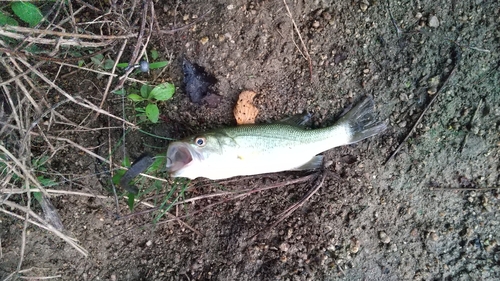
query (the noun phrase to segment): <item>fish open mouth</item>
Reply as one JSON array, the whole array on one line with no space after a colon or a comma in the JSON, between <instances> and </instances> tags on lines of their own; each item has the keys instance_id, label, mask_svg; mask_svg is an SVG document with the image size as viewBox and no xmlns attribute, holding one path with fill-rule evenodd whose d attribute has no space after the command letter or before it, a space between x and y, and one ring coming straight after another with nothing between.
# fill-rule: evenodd
<instances>
[{"instance_id":1,"label":"fish open mouth","mask_svg":"<svg viewBox=\"0 0 500 281\"><path fill-rule=\"evenodd\" d=\"M193 157L189 149L185 144L179 143L171 143L167 151L167 159L166 168L170 173L174 173L178 171L193 161Z\"/></svg>"}]
</instances>

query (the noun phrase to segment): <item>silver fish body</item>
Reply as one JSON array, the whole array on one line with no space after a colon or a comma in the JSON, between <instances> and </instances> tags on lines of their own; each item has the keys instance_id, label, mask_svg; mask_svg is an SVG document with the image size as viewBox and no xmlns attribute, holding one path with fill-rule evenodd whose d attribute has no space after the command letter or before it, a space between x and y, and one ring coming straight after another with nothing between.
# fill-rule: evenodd
<instances>
[{"instance_id":1,"label":"silver fish body","mask_svg":"<svg viewBox=\"0 0 500 281\"><path fill-rule=\"evenodd\" d=\"M317 168L322 164L322 158L315 155L335 147L354 143L379 133L387 128L385 123L375 121L373 109L373 99L365 98L332 126L324 128L311 130L285 122L280 122L272 124L248 125L220 129L204 133L175 142L171 143L167 151L167 168L172 177L184 177L192 179L203 177L210 179L221 179L244 175L252 175L290 170L301 170Z\"/></svg>"}]
</instances>

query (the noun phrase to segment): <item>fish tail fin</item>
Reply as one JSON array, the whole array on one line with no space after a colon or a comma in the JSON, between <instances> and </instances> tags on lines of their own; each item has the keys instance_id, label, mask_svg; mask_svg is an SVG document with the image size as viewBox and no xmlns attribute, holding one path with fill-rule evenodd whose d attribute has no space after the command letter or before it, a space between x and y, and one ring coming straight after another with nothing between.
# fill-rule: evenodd
<instances>
[{"instance_id":1,"label":"fish tail fin","mask_svg":"<svg viewBox=\"0 0 500 281\"><path fill-rule=\"evenodd\" d=\"M368 96L361 101L338 121L338 123L348 128L348 133L350 136L348 144L355 143L364 139L372 136L378 134L383 131L387 128L387 124L376 120L376 115L374 109L374 102L372 98Z\"/></svg>"}]
</instances>

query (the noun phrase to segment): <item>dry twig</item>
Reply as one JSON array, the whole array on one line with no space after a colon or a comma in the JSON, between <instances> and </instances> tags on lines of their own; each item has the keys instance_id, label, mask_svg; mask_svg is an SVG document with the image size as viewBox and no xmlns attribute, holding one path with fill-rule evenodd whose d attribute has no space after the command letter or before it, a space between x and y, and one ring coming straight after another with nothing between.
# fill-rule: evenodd
<instances>
[{"instance_id":1,"label":"dry twig","mask_svg":"<svg viewBox=\"0 0 500 281\"><path fill-rule=\"evenodd\" d=\"M299 30L293 18L293 16L287 4L286 0L283 0L283 2L285 6L289 16L291 20L295 30L298 35L300 41L304 50L304 53L308 62L309 66L310 78L311 83L312 81L312 61L307 48L303 40Z\"/></svg>"}]
</instances>

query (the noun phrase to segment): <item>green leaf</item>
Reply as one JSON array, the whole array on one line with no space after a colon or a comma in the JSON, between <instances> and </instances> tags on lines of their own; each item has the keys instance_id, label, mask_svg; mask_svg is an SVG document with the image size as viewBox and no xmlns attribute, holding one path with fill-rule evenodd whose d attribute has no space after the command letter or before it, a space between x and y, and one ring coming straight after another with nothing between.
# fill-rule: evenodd
<instances>
[{"instance_id":1,"label":"green leaf","mask_svg":"<svg viewBox=\"0 0 500 281\"><path fill-rule=\"evenodd\" d=\"M152 103L151 103L146 106L146 115L149 120L153 123L157 123L159 118L159 110L156 104Z\"/></svg>"},{"instance_id":2,"label":"green leaf","mask_svg":"<svg viewBox=\"0 0 500 281\"><path fill-rule=\"evenodd\" d=\"M164 156L156 156L154 161L152 165L150 165L146 172L147 173L149 174L154 173L158 171L162 168L165 163L166 157Z\"/></svg>"},{"instance_id":3,"label":"green leaf","mask_svg":"<svg viewBox=\"0 0 500 281\"><path fill-rule=\"evenodd\" d=\"M153 87L147 84L143 84L141 87L140 92L142 97L146 99L148 98L150 92L152 91Z\"/></svg>"},{"instance_id":4,"label":"green leaf","mask_svg":"<svg viewBox=\"0 0 500 281\"><path fill-rule=\"evenodd\" d=\"M168 65L169 62L167 61L162 61L158 62L154 62L149 64L149 68L151 69L155 69L162 68Z\"/></svg>"},{"instance_id":5,"label":"green leaf","mask_svg":"<svg viewBox=\"0 0 500 281\"><path fill-rule=\"evenodd\" d=\"M143 107L136 107L135 110L136 112L145 113L145 108Z\"/></svg>"},{"instance_id":6,"label":"green leaf","mask_svg":"<svg viewBox=\"0 0 500 281\"><path fill-rule=\"evenodd\" d=\"M175 92L175 86L171 83L166 82L166 83L161 84L156 86L151 92L149 96L149 98L153 98L159 101L163 101L167 100L171 98Z\"/></svg>"},{"instance_id":7,"label":"green leaf","mask_svg":"<svg viewBox=\"0 0 500 281\"><path fill-rule=\"evenodd\" d=\"M124 68L128 67L129 64L125 62L126 63L118 63L117 66L119 68Z\"/></svg>"},{"instance_id":8,"label":"green leaf","mask_svg":"<svg viewBox=\"0 0 500 281\"><path fill-rule=\"evenodd\" d=\"M6 15L0 11L0 26L6 25L18 26L18 22L14 19L9 16Z\"/></svg>"},{"instance_id":9,"label":"green leaf","mask_svg":"<svg viewBox=\"0 0 500 281\"><path fill-rule=\"evenodd\" d=\"M23 21L27 23L32 27L38 25L36 24L40 23L43 18L43 16L40 10L34 5L28 2L22 2L18 1L20 2L13 2L11 6L12 9L15 14Z\"/></svg>"},{"instance_id":10,"label":"green leaf","mask_svg":"<svg viewBox=\"0 0 500 281\"><path fill-rule=\"evenodd\" d=\"M28 52L32 54L37 54L46 53L43 49L38 46L34 44L33 44L29 46L24 49L25 52Z\"/></svg>"},{"instance_id":11,"label":"green leaf","mask_svg":"<svg viewBox=\"0 0 500 281\"><path fill-rule=\"evenodd\" d=\"M134 207L135 197L135 195L131 193L128 193L128 204L130 211L133 211Z\"/></svg>"},{"instance_id":12,"label":"green leaf","mask_svg":"<svg viewBox=\"0 0 500 281\"><path fill-rule=\"evenodd\" d=\"M43 199L43 196L41 192L33 192L32 194L36 200L40 203Z\"/></svg>"},{"instance_id":13,"label":"green leaf","mask_svg":"<svg viewBox=\"0 0 500 281\"><path fill-rule=\"evenodd\" d=\"M106 70L109 70L113 68L115 62L114 61L110 59L106 59L104 62L103 68Z\"/></svg>"},{"instance_id":14,"label":"green leaf","mask_svg":"<svg viewBox=\"0 0 500 281\"><path fill-rule=\"evenodd\" d=\"M126 170L120 170L116 171L112 178L112 182L116 185L119 185L121 178L123 177L126 172Z\"/></svg>"},{"instance_id":15,"label":"green leaf","mask_svg":"<svg viewBox=\"0 0 500 281\"><path fill-rule=\"evenodd\" d=\"M126 93L125 89L123 88L120 89L112 92L115 94L120 95L125 95Z\"/></svg>"},{"instance_id":16,"label":"green leaf","mask_svg":"<svg viewBox=\"0 0 500 281\"><path fill-rule=\"evenodd\" d=\"M81 67L84 65L85 61L83 60L78 60L78 66Z\"/></svg>"},{"instance_id":17,"label":"green leaf","mask_svg":"<svg viewBox=\"0 0 500 281\"><path fill-rule=\"evenodd\" d=\"M102 64L101 63L103 58L102 54L99 54L95 56L90 58L93 63L98 66Z\"/></svg>"},{"instance_id":18,"label":"green leaf","mask_svg":"<svg viewBox=\"0 0 500 281\"><path fill-rule=\"evenodd\" d=\"M131 94L126 97L135 102L145 101L143 100L145 100L142 96L135 94Z\"/></svg>"},{"instance_id":19,"label":"green leaf","mask_svg":"<svg viewBox=\"0 0 500 281\"><path fill-rule=\"evenodd\" d=\"M152 60L156 60L159 56L159 54L157 50L156 49L152 49L154 50L151 50L151 56Z\"/></svg>"},{"instance_id":20,"label":"green leaf","mask_svg":"<svg viewBox=\"0 0 500 281\"><path fill-rule=\"evenodd\" d=\"M125 167L131 167L131 162L129 157L127 156L125 156L122 162L122 165Z\"/></svg>"}]
</instances>

